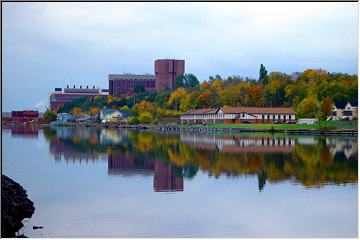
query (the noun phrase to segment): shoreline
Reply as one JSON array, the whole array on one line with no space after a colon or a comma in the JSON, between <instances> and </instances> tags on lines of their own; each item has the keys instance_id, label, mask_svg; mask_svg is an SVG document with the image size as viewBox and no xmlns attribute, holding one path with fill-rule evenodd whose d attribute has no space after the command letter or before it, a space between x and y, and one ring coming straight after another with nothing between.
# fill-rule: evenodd
<instances>
[{"instance_id":1,"label":"shoreline","mask_svg":"<svg viewBox=\"0 0 360 240\"><path fill-rule=\"evenodd\" d=\"M308 129L272 129L253 128L225 127L219 127L197 126L186 125L166 124L158 124L152 125L140 124L134 125L118 124L90 123L92 124L78 123L70 123L68 124L59 124L55 125L49 124L33 124L27 126L48 127L54 126L65 127L85 127L101 129L103 128L118 129L150 130L161 131L184 131L207 132L218 132L239 133L244 132L249 133L253 132L282 133L288 135L317 135L332 136L336 135L345 136L358 136L358 129L338 130L334 129L330 130ZM15 125L3 125L2 126L10 127Z\"/></svg>"}]
</instances>

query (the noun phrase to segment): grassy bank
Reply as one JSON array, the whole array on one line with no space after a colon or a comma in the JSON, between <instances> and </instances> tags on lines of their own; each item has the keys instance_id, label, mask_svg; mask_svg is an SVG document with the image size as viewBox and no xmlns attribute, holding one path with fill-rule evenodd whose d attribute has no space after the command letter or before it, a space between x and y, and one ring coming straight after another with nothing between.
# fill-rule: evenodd
<instances>
[{"instance_id":1,"label":"grassy bank","mask_svg":"<svg viewBox=\"0 0 360 240\"><path fill-rule=\"evenodd\" d=\"M315 130L321 129L334 130L344 130L357 129L357 121L321 121L319 126L318 122L317 124L223 124L221 123L207 124L207 127L214 128L231 128L254 129L263 129L268 130L272 129L277 130L300 130L304 129ZM201 125L195 125L198 126L203 126Z\"/></svg>"}]
</instances>

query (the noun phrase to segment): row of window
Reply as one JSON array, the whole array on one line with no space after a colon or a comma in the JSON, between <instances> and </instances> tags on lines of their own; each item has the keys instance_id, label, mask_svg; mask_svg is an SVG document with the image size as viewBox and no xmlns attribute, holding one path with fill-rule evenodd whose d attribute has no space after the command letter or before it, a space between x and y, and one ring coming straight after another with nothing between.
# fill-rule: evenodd
<instances>
[{"instance_id":1,"label":"row of window","mask_svg":"<svg viewBox=\"0 0 360 240\"><path fill-rule=\"evenodd\" d=\"M239 118L251 119L255 119L255 118L264 120L268 119L279 120L288 120L295 119L295 115L277 114L258 114L254 116L242 113L243 114L224 114L220 113L222 114L214 114L194 115L183 115L182 118L185 119L221 119L226 118L233 119L241 117Z\"/></svg>"},{"instance_id":2,"label":"row of window","mask_svg":"<svg viewBox=\"0 0 360 240\"><path fill-rule=\"evenodd\" d=\"M154 88L155 86L155 81L150 80L146 81L142 80L125 80L123 81L116 81L112 82L111 87L119 88L120 87L134 87L139 84L140 85L142 85L147 88Z\"/></svg>"}]
</instances>

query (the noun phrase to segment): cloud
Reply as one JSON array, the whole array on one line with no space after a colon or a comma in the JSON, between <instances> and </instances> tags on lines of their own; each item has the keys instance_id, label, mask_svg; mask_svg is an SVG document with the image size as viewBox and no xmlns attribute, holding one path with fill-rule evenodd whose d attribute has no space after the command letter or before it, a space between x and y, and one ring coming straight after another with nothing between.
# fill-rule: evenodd
<instances>
[{"instance_id":1,"label":"cloud","mask_svg":"<svg viewBox=\"0 0 360 240\"><path fill-rule=\"evenodd\" d=\"M181 58L186 60L186 71L194 73L199 79L204 80L210 75L218 73L223 76L236 75L257 77L260 63L264 63L268 70L287 72L300 71L310 68L320 68L338 72L357 73L358 39L358 14L357 3L167 3L14 3L8 2L3 4L3 57L4 106L13 108L48 97L49 92L55 87L61 87L67 84L107 86L107 74L119 72L149 73L153 72L153 61L158 58ZM15 99L11 93L20 92L27 100ZM27 85L26 90L15 87Z\"/></svg>"}]
</instances>

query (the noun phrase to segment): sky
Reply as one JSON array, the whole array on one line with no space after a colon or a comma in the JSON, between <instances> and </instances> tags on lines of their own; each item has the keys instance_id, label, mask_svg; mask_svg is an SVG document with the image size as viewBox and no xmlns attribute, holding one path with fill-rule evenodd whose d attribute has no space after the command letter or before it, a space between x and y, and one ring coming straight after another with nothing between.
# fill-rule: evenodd
<instances>
[{"instance_id":1,"label":"sky","mask_svg":"<svg viewBox=\"0 0 360 240\"><path fill-rule=\"evenodd\" d=\"M154 60L162 58L185 59L185 72L195 74L200 81L208 80L209 75L219 74L223 77L238 76L258 78L260 64L264 64L268 72L279 71L289 74L296 71L303 71L310 68L321 68L333 72L357 74L358 66L358 3L263 3L93 3L41 3L7 2L2 4L2 112L37 108L41 111L48 107L50 93L57 87L87 85L108 88L107 76L111 73L132 73L141 74L154 72Z\"/></svg>"}]
</instances>

